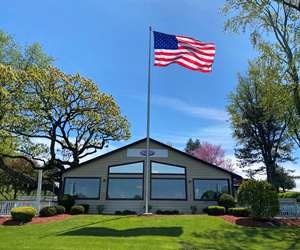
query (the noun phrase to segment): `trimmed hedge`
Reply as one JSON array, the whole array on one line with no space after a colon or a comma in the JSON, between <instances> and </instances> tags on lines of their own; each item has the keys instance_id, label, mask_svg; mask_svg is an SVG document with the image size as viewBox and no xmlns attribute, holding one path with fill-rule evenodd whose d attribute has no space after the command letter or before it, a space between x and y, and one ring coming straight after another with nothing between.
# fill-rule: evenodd
<instances>
[{"instance_id":1,"label":"trimmed hedge","mask_svg":"<svg viewBox=\"0 0 300 250\"><path fill-rule=\"evenodd\" d=\"M88 213L90 206L89 204L77 204L83 206L84 208L84 213Z\"/></svg>"},{"instance_id":2,"label":"trimmed hedge","mask_svg":"<svg viewBox=\"0 0 300 250\"><path fill-rule=\"evenodd\" d=\"M115 211L115 215L136 215L136 212L135 211L127 210L121 211L117 210L119 211Z\"/></svg>"},{"instance_id":3,"label":"trimmed hedge","mask_svg":"<svg viewBox=\"0 0 300 250\"><path fill-rule=\"evenodd\" d=\"M298 201L296 202L300 202L300 192L296 192L290 191L288 192L284 192L278 193L278 197L281 198L294 198Z\"/></svg>"},{"instance_id":4,"label":"trimmed hedge","mask_svg":"<svg viewBox=\"0 0 300 250\"><path fill-rule=\"evenodd\" d=\"M42 208L39 213L40 217L48 217L57 215L57 210L55 206L49 206Z\"/></svg>"},{"instance_id":5,"label":"trimmed hedge","mask_svg":"<svg viewBox=\"0 0 300 250\"><path fill-rule=\"evenodd\" d=\"M75 205L73 206L72 206L70 210L70 214L73 215L84 214L85 210L83 206L81 205Z\"/></svg>"},{"instance_id":6,"label":"trimmed hedge","mask_svg":"<svg viewBox=\"0 0 300 250\"><path fill-rule=\"evenodd\" d=\"M210 215L224 215L225 213L225 207L221 206L209 206L203 210L205 212Z\"/></svg>"},{"instance_id":7,"label":"trimmed hedge","mask_svg":"<svg viewBox=\"0 0 300 250\"><path fill-rule=\"evenodd\" d=\"M56 205L55 207L57 211L57 214L64 214L65 212L65 207L61 205Z\"/></svg>"},{"instance_id":8,"label":"trimmed hedge","mask_svg":"<svg viewBox=\"0 0 300 250\"><path fill-rule=\"evenodd\" d=\"M75 202L75 197L70 195L65 194L65 195L60 196L58 199L58 205L63 205L61 206L65 207L66 212L70 212L71 207L74 206Z\"/></svg>"},{"instance_id":9,"label":"trimmed hedge","mask_svg":"<svg viewBox=\"0 0 300 250\"><path fill-rule=\"evenodd\" d=\"M179 213L179 211L177 210L158 210L157 209L156 214L167 215L178 215Z\"/></svg>"},{"instance_id":10,"label":"trimmed hedge","mask_svg":"<svg viewBox=\"0 0 300 250\"><path fill-rule=\"evenodd\" d=\"M241 207L238 207L234 208L229 208L227 212L228 214L239 217L248 217L250 214L250 209L248 208Z\"/></svg>"},{"instance_id":11,"label":"trimmed hedge","mask_svg":"<svg viewBox=\"0 0 300 250\"><path fill-rule=\"evenodd\" d=\"M218 205L221 206L225 207L226 211L227 210L230 208L235 207L235 203L236 204L233 196L229 194L225 193L224 193L222 194L221 194L218 200Z\"/></svg>"},{"instance_id":12,"label":"trimmed hedge","mask_svg":"<svg viewBox=\"0 0 300 250\"><path fill-rule=\"evenodd\" d=\"M37 214L37 210L35 208L31 207L16 207L11 209L11 215L13 219L24 223L27 222L31 221L33 217Z\"/></svg>"}]
</instances>

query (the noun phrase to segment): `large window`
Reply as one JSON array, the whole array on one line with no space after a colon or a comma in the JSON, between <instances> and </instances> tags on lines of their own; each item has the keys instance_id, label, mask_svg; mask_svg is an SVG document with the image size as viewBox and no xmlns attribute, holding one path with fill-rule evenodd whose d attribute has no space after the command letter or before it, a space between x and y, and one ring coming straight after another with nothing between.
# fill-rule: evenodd
<instances>
[{"instance_id":1,"label":"large window","mask_svg":"<svg viewBox=\"0 0 300 250\"><path fill-rule=\"evenodd\" d=\"M100 191L100 187L101 183L100 178L76 178L67 177L64 181L64 194L67 194L77 196L77 198L82 199L99 199Z\"/></svg>"},{"instance_id":2,"label":"large window","mask_svg":"<svg viewBox=\"0 0 300 250\"><path fill-rule=\"evenodd\" d=\"M155 179L153 178L151 182L151 199L164 199L169 200L167 199L181 200L185 200L186 198L186 183L185 179L165 179L161 178Z\"/></svg>"},{"instance_id":3,"label":"large window","mask_svg":"<svg viewBox=\"0 0 300 250\"><path fill-rule=\"evenodd\" d=\"M139 178L109 178L107 198L110 199L126 199L141 200L143 197L143 179Z\"/></svg>"},{"instance_id":4,"label":"large window","mask_svg":"<svg viewBox=\"0 0 300 250\"><path fill-rule=\"evenodd\" d=\"M152 162L151 165L151 173L154 174L185 174L185 168L180 166L176 166L168 164L156 162Z\"/></svg>"},{"instance_id":5,"label":"large window","mask_svg":"<svg viewBox=\"0 0 300 250\"><path fill-rule=\"evenodd\" d=\"M114 166L109 167L109 173L112 174L125 174L142 174L143 172L143 162L138 162L134 163L126 164Z\"/></svg>"},{"instance_id":6,"label":"large window","mask_svg":"<svg viewBox=\"0 0 300 250\"><path fill-rule=\"evenodd\" d=\"M230 192L228 179L195 179L194 182L194 199L197 200L207 200L205 201L213 200L217 200L218 196L222 193L228 193Z\"/></svg>"},{"instance_id":7,"label":"large window","mask_svg":"<svg viewBox=\"0 0 300 250\"><path fill-rule=\"evenodd\" d=\"M170 164L156 162L152 161L151 164L151 200L187 200L186 187L186 171L185 167L172 165Z\"/></svg>"},{"instance_id":8,"label":"large window","mask_svg":"<svg viewBox=\"0 0 300 250\"><path fill-rule=\"evenodd\" d=\"M107 197L107 199L112 200L143 200L143 174L144 166L143 162L135 162L126 164L110 166L109 169L108 174Z\"/></svg>"}]
</instances>

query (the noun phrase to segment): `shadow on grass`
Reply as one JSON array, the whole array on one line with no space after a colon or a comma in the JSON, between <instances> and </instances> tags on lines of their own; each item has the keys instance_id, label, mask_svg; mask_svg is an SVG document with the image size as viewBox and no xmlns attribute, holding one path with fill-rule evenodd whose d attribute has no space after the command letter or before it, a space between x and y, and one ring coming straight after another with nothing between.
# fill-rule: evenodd
<instances>
[{"instance_id":1,"label":"shadow on grass","mask_svg":"<svg viewBox=\"0 0 300 250\"><path fill-rule=\"evenodd\" d=\"M122 219L126 218L126 216L122 216L120 217L116 217L107 219L103 219L99 220L89 223L85 224L81 224L78 226L70 228L67 229L59 232L51 233L52 234L47 233L47 234L40 237L40 238L44 238L56 235L63 235L64 233L68 233L68 232L82 229L86 228L86 227L95 225L101 223L105 223Z\"/></svg>"},{"instance_id":2,"label":"shadow on grass","mask_svg":"<svg viewBox=\"0 0 300 250\"><path fill-rule=\"evenodd\" d=\"M112 237L126 237L149 236L163 236L176 237L180 236L183 232L182 228L180 227L150 227L136 228L120 230L110 228L100 227L85 227L83 228L66 232L58 235L61 236L89 236Z\"/></svg>"},{"instance_id":3,"label":"shadow on grass","mask_svg":"<svg viewBox=\"0 0 300 250\"><path fill-rule=\"evenodd\" d=\"M184 241L180 242L182 250L206 249L223 250L248 250L257 249L258 246L262 247L262 249L271 249L275 247L279 242L286 242L286 246L279 249L290 250L300 249L300 240L298 235L300 234L300 229L294 228L274 228L270 229L254 228L238 228L227 227L223 227L222 230L209 230L205 232L195 232L191 234L194 238L195 242L186 242ZM201 240L202 248L198 247L197 240Z\"/></svg>"}]
</instances>

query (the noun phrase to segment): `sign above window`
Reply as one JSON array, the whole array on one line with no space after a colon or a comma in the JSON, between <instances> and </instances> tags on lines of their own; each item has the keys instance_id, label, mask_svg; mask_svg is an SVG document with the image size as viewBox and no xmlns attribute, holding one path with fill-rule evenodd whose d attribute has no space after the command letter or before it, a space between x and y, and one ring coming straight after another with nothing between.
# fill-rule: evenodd
<instances>
[{"instance_id":1,"label":"sign above window","mask_svg":"<svg viewBox=\"0 0 300 250\"><path fill-rule=\"evenodd\" d=\"M127 157L143 157L147 156L147 150L142 148L143 149L127 149ZM166 158L168 157L168 150L162 149L150 149L149 152L149 157Z\"/></svg>"}]
</instances>

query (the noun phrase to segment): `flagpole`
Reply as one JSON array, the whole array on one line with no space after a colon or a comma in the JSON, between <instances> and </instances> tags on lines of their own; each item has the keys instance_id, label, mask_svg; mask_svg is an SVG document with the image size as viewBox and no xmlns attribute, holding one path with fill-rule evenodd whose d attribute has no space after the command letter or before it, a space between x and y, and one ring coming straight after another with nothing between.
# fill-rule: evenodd
<instances>
[{"instance_id":1,"label":"flagpole","mask_svg":"<svg viewBox=\"0 0 300 250\"><path fill-rule=\"evenodd\" d=\"M147 103L147 129L146 148L146 158L145 177L145 214L149 214L149 184L150 166L150 158L149 160L150 154L150 105L151 83L151 44L152 32L152 28L153 27L149 26L149 42L148 61L148 84Z\"/></svg>"}]
</instances>

